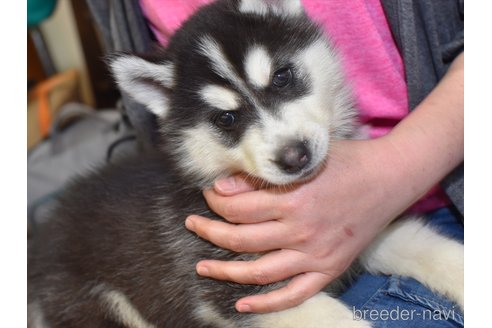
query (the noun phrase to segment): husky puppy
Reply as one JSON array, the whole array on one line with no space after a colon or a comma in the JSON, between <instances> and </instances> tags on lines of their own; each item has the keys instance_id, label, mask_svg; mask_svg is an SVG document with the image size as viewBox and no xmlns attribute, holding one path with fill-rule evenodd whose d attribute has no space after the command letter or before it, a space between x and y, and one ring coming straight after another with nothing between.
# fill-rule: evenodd
<instances>
[{"instance_id":1,"label":"husky puppy","mask_svg":"<svg viewBox=\"0 0 492 328\"><path fill-rule=\"evenodd\" d=\"M167 327L282 328L321 327L370 327L370 323L354 320L351 311L333 296L339 292L339 279L300 306L284 311L267 314L240 314L233 309L236 299L253 294L264 293L282 286L287 282L262 286L233 284L200 277L195 273L195 265L200 259L253 260L257 255L234 253L214 246L186 230L184 220L189 214L199 214L221 220L205 203L201 191L219 177L242 172L273 185L293 184L314 177L323 165L333 139L353 137L356 133L354 121L355 113L334 50L319 28L307 18L299 0L220 0L201 9L178 30L167 48L156 55L144 57L128 54L114 55L110 64L119 87L148 108L159 118L162 142L155 154L146 154L104 167L74 182L60 198L57 208L34 242L29 258L28 305L30 324L35 327L119 327L134 328ZM463 306L463 245L441 236L417 220L403 220L389 226L359 259L361 267L371 272L412 276Z\"/></svg>"}]
</instances>

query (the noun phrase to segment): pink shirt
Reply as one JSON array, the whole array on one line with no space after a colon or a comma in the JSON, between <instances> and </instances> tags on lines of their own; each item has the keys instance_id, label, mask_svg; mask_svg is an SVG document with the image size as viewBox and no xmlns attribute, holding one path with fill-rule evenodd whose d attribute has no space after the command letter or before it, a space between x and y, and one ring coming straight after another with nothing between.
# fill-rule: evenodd
<instances>
[{"instance_id":1,"label":"pink shirt","mask_svg":"<svg viewBox=\"0 0 492 328\"><path fill-rule=\"evenodd\" d=\"M386 134L402 119L408 114L409 109L403 61L394 41L381 4L379 0L302 0L304 7L308 15L315 21L320 24L339 52L346 77L352 88L360 115L360 120L366 127L371 138L378 137ZM150 26L160 43L165 46L170 36L180 27L181 23L199 7L214 0L139 0L145 16L149 19ZM445 206L450 202L442 190L437 187L411 208L411 211L424 212Z\"/></svg>"},{"instance_id":2,"label":"pink shirt","mask_svg":"<svg viewBox=\"0 0 492 328\"><path fill-rule=\"evenodd\" d=\"M201 6L214 1L215 0L140 0L140 6L147 20L149 25L160 44L166 46L170 37L192 13Z\"/></svg>"}]
</instances>

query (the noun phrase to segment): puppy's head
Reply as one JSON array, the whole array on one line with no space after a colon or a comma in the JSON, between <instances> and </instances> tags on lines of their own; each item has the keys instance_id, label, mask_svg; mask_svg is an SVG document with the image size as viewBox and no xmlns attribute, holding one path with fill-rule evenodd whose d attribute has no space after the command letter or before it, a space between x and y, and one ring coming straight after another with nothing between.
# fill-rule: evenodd
<instances>
[{"instance_id":1,"label":"puppy's head","mask_svg":"<svg viewBox=\"0 0 492 328\"><path fill-rule=\"evenodd\" d=\"M352 133L353 112L335 53L318 27L306 17L299 0L220 0L201 9L176 32L165 51L151 57L142 57L125 54L115 56L110 64L119 87L159 117L162 132L179 164L186 172L209 182L219 176L241 171L273 184L286 184L309 178L317 172L326 157L331 139L345 137Z\"/></svg>"}]
</instances>

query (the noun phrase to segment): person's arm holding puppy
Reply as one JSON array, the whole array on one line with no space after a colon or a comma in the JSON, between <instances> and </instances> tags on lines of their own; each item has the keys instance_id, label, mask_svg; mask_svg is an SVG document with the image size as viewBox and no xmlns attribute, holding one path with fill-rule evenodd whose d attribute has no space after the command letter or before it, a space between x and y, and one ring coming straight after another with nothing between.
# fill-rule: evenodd
<instances>
[{"instance_id":1,"label":"person's arm holding puppy","mask_svg":"<svg viewBox=\"0 0 492 328\"><path fill-rule=\"evenodd\" d=\"M377 139L361 141L339 141L333 142L326 167L315 179L288 192L277 192L270 190L256 190L239 176L217 182L214 189L204 193L211 208L231 223L224 223L197 216L190 216L186 222L187 227L202 237L222 247L239 252L270 252L253 262L225 262L209 260L200 261L197 266L198 273L205 276L248 284L265 284L293 277L287 286L268 294L251 296L237 301L236 308L242 312L266 312L282 310L299 304L319 291L334 278L341 274L382 229L442 179L463 160L464 129L463 109L464 53L457 57L445 76L424 101L386 136Z\"/></svg>"}]
</instances>

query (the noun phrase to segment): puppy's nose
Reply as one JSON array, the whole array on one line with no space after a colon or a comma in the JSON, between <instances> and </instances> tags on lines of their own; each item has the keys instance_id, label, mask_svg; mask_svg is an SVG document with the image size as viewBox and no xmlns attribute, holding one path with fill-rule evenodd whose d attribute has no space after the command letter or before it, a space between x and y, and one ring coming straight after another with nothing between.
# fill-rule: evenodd
<instances>
[{"instance_id":1,"label":"puppy's nose","mask_svg":"<svg viewBox=\"0 0 492 328\"><path fill-rule=\"evenodd\" d=\"M309 163L311 159L311 155L306 142L296 142L283 147L280 151L277 156L277 160L275 161L278 167L285 172L291 174L297 173L303 169Z\"/></svg>"}]
</instances>

